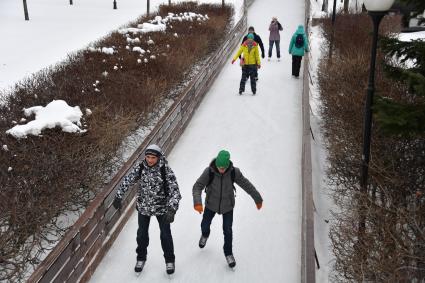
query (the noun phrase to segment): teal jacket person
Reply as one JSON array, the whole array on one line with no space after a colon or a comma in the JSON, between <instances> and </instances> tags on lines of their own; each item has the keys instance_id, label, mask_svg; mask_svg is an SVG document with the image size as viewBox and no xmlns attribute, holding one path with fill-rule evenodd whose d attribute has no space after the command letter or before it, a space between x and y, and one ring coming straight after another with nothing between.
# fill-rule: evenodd
<instances>
[{"instance_id":1,"label":"teal jacket person","mask_svg":"<svg viewBox=\"0 0 425 283\"><path fill-rule=\"evenodd\" d=\"M309 52L309 46L308 39L305 33L305 31L303 25L299 25L296 31L293 35L290 42L289 47L289 52L291 55L298 56L304 56L305 52ZM298 35L302 35L303 39L303 46L301 47L297 47L296 44L296 39Z\"/></svg>"}]
</instances>

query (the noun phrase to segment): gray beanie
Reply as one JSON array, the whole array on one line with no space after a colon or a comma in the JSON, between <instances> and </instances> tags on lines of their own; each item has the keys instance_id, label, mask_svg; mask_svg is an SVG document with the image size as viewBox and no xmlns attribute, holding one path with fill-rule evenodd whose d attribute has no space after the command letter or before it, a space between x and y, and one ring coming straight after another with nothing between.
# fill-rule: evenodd
<instances>
[{"instance_id":1,"label":"gray beanie","mask_svg":"<svg viewBox=\"0 0 425 283\"><path fill-rule=\"evenodd\" d=\"M157 145L156 144L152 144L148 146L145 151L145 155L153 155L157 157L158 157L162 156L162 152L161 148Z\"/></svg>"}]
</instances>

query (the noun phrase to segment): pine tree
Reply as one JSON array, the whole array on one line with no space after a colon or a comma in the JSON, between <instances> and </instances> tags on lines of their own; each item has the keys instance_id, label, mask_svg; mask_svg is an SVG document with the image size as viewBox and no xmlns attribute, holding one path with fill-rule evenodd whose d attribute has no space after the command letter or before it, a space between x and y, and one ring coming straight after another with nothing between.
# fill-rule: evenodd
<instances>
[{"instance_id":1,"label":"pine tree","mask_svg":"<svg viewBox=\"0 0 425 283\"><path fill-rule=\"evenodd\" d=\"M375 102L374 110L376 115L376 120L383 131L389 134L416 135L425 135L425 41L417 40L406 42L402 42L395 38L386 38L381 40L381 47L387 59L384 68L386 75L392 79L398 81L407 85L408 91L401 103L382 96L378 96ZM394 59L402 64L400 66L393 66Z\"/></svg>"}]
</instances>

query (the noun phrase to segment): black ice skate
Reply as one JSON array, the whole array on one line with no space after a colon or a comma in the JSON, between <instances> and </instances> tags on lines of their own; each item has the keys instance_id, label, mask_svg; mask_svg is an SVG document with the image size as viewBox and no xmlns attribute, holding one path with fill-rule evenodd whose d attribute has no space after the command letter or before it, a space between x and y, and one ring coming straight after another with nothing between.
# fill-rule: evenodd
<instances>
[{"instance_id":1,"label":"black ice skate","mask_svg":"<svg viewBox=\"0 0 425 283\"><path fill-rule=\"evenodd\" d=\"M230 268L234 268L236 266L236 262L234 256L232 255L228 255L227 257L226 255L226 260L228 264L228 265Z\"/></svg>"},{"instance_id":2,"label":"black ice skate","mask_svg":"<svg viewBox=\"0 0 425 283\"><path fill-rule=\"evenodd\" d=\"M170 263L166 263L166 270L167 274L171 275L172 274L175 272L175 263L173 262L168 262Z\"/></svg>"},{"instance_id":3,"label":"black ice skate","mask_svg":"<svg viewBox=\"0 0 425 283\"><path fill-rule=\"evenodd\" d=\"M199 241L199 246L200 248L204 248L206 244L208 237L206 237L202 235Z\"/></svg>"},{"instance_id":4,"label":"black ice skate","mask_svg":"<svg viewBox=\"0 0 425 283\"><path fill-rule=\"evenodd\" d=\"M140 275L140 274L142 271L144 267L146 261L138 260L136 263L134 270L135 270L136 274L136 275Z\"/></svg>"}]
</instances>

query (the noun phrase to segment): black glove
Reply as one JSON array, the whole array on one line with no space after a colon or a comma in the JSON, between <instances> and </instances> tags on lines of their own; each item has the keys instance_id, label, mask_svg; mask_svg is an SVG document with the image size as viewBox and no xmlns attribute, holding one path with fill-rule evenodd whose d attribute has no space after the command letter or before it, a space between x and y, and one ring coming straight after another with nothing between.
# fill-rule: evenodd
<instances>
[{"instance_id":1,"label":"black glove","mask_svg":"<svg viewBox=\"0 0 425 283\"><path fill-rule=\"evenodd\" d=\"M174 217L176 212L172 209L168 209L165 215L164 216L164 222L168 224L173 223L174 221Z\"/></svg>"},{"instance_id":2,"label":"black glove","mask_svg":"<svg viewBox=\"0 0 425 283\"><path fill-rule=\"evenodd\" d=\"M113 202L113 205L116 210L117 208L117 210L122 208L122 206L121 199L117 197L116 196Z\"/></svg>"},{"instance_id":3,"label":"black glove","mask_svg":"<svg viewBox=\"0 0 425 283\"><path fill-rule=\"evenodd\" d=\"M265 58L265 54L263 54L260 56L264 59Z\"/></svg>"}]
</instances>

